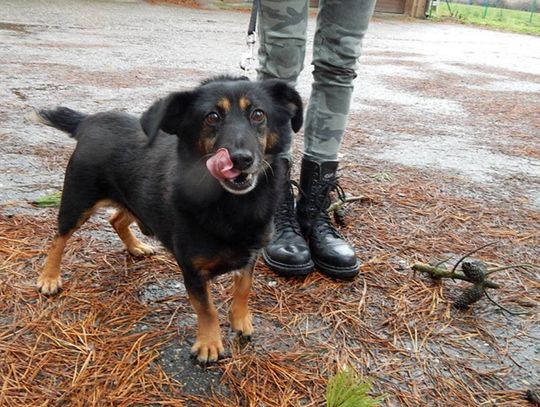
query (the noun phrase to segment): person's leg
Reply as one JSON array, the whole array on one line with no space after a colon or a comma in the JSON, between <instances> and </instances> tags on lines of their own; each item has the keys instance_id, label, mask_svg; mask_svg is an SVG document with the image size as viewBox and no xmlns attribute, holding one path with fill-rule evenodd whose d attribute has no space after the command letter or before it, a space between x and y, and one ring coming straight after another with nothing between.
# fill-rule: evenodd
<instances>
[{"instance_id":1,"label":"person's leg","mask_svg":"<svg viewBox=\"0 0 540 407\"><path fill-rule=\"evenodd\" d=\"M260 45L258 53L259 60L258 79L262 80L272 78L282 79L294 85L304 65L306 42L306 35L308 15L308 0L261 0L261 6L259 14L259 33Z\"/></svg>"},{"instance_id":2,"label":"person's leg","mask_svg":"<svg viewBox=\"0 0 540 407\"><path fill-rule=\"evenodd\" d=\"M313 61L314 66L312 92L307 110L304 135L304 155L302 164L300 185L303 193L298 205L298 216L302 230L309 242L313 260L320 270L336 278L350 278L358 273L359 263L353 249L343 238L333 225L326 211L329 201L329 194L335 183L338 153L346 125L358 59L361 53L362 41L374 8L375 0L344 0L337 2L329 0L320 0L314 44Z\"/></svg>"},{"instance_id":3,"label":"person's leg","mask_svg":"<svg viewBox=\"0 0 540 407\"><path fill-rule=\"evenodd\" d=\"M295 86L298 76L303 68L305 54L306 34L308 14L308 0L294 0L290 1L276 0L262 0L259 18L259 34L260 38L258 78L262 80L274 78L282 79ZM291 156L290 148L279 158L286 161L287 167L287 176L282 188L283 195L274 219L274 234L271 241L263 251L263 257L267 265L274 271L283 276L301 276L311 272L313 265L308 246L301 233L295 213L295 201L290 178Z\"/></svg>"},{"instance_id":4,"label":"person's leg","mask_svg":"<svg viewBox=\"0 0 540 407\"><path fill-rule=\"evenodd\" d=\"M375 0L343 0L337 1L320 0L319 10L314 41L313 58L313 78L312 91L307 111L304 132L304 154L306 158L319 163L330 161L336 161L341 142L346 126L353 86L353 81L356 77L357 66L362 47L362 41L367 30L369 21L372 16Z\"/></svg>"}]
</instances>

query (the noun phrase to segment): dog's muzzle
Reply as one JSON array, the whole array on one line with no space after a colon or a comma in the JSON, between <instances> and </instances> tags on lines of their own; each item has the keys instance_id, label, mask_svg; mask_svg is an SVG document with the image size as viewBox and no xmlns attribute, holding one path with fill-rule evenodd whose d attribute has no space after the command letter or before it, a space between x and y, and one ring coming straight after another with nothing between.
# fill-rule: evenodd
<instances>
[{"instance_id":1,"label":"dog's muzzle","mask_svg":"<svg viewBox=\"0 0 540 407\"><path fill-rule=\"evenodd\" d=\"M240 195L245 194L249 192L255 188L257 183L258 177L255 173L242 173L235 178L223 180L218 180L224 189L231 193Z\"/></svg>"},{"instance_id":2,"label":"dog's muzzle","mask_svg":"<svg viewBox=\"0 0 540 407\"><path fill-rule=\"evenodd\" d=\"M216 153L207 160L206 165L212 176L218 180L224 189L233 194L244 194L249 192L254 189L257 183L257 178L258 170L254 171L258 166L252 154L248 151L238 151L231 155L228 150L224 148L219 148Z\"/></svg>"}]
</instances>

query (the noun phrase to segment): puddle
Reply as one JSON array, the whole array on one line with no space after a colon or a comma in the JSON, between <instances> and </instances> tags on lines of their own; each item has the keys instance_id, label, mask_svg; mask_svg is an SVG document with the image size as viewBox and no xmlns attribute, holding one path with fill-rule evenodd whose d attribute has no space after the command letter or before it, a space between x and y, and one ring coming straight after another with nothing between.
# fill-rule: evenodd
<instances>
[{"instance_id":1,"label":"puddle","mask_svg":"<svg viewBox=\"0 0 540 407\"><path fill-rule=\"evenodd\" d=\"M210 395L214 393L223 394L227 393L226 388L220 385L220 381L222 376L222 371L218 368L203 368L195 363L190 356L190 350L191 344L184 342L171 345L161 349L159 358L157 362L170 377L182 384L183 391L189 394L194 394L200 396L205 395Z\"/></svg>"},{"instance_id":2,"label":"puddle","mask_svg":"<svg viewBox=\"0 0 540 407\"><path fill-rule=\"evenodd\" d=\"M165 280L149 284L143 288L139 294L139 298L143 303L148 304L154 302L162 301L170 297L176 297L187 298L187 293L184 284L182 280Z\"/></svg>"}]
</instances>

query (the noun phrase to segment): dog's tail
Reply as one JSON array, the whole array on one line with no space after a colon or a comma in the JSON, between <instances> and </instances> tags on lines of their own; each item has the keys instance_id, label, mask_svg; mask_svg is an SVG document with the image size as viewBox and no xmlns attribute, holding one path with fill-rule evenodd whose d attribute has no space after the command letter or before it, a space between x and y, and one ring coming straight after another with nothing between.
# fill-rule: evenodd
<instances>
[{"instance_id":1,"label":"dog's tail","mask_svg":"<svg viewBox=\"0 0 540 407\"><path fill-rule=\"evenodd\" d=\"M35 121L58 129L67 133L72 137L76 138L75 136L77 128L83 119L87 117L87 115L65 107L58 107L52 110L40 109L36 109L34 117Z\"/></svg>"}]
</instances>

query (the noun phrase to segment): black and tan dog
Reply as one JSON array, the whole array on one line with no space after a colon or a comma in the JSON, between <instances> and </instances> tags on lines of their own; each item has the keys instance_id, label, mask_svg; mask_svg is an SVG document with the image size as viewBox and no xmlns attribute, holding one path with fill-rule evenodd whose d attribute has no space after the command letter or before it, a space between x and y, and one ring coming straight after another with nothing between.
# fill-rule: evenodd
<instances>
[{"instance_id":1,"label":"black and tan dog","mask_svg":"<svg viewBox=\"0 0 540 407\"><path fill-rule=\"evenodd\" d=\"M152 105L139 119L124 113L110 112L87 115L65 108L38 111L38 118L41 122L66 132L76 139L78 143L67 167L58 221L58 229L43 269L38 279L38 289L45 294L54 294L61 288L60 267L61 258L68 239L99 207L112 206L117 209L110 222L132 255L145 255L153 253L153 249L138 240L128 226L135 221L145 235L155 235L174 255L182 270L189 298L198 316L197 339L191 350L202 363L216 361L223 350L218 318L208 287L209 280L219 274L234 271L234 294L229 316L232 329L245 337L252 336L252 324L247 302L252 282L252 273L258 252L269 239L272 217L276 207L284 174L283 162L276 157L290 145L291 130L298 131L303 121L301 99L296 91L283 82L275 80L252 82L242 78L220 77L204 82L194 90L174 93Z\"/></svg>"}]
</instances>

